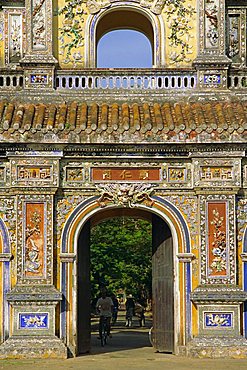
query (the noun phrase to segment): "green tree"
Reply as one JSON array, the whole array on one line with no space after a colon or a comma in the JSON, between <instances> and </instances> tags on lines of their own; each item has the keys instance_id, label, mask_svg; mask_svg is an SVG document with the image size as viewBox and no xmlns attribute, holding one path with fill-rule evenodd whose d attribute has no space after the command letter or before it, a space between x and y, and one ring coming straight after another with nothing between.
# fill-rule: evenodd
<instances>
[{"instance_id":1,"label":"green tree","mask_svg":"<svg viewBox=\"0 0 247 370\"><path fill-rule=\"evenodd\" d=\"M100 286L105 285L111 291L115 293L121 289L138 297L141 293L149 297L151 296L152 268L151 264L152 252L152 227L151 223L145 220L127 217L115 218L104 221L92 228L91 237L91 278L92 294L94 297L98 293Z\"/></svg>"}]
</instances>

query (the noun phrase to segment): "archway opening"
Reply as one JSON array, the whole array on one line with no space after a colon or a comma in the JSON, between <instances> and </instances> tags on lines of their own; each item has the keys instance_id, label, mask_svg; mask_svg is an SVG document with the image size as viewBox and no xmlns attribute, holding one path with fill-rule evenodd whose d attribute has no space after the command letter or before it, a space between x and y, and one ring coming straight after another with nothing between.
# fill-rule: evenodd
<instances>
[{"instance_id":1,"label":"archway opening","mask_svg":"<svg viewBox=\"0 0 247 370\"><path fill-rule=\"evenodd\" d=\"M96 64L98 68L150 68L154 63L154 34L152 25L146 16L136 11L130 10L116 10L108 13L99 21L96 30L96 44L97 48L96 57Z\"/></svg>"},{"instance_id":2,"label":"archway opening","mask_svg":"<svg viewBox=\"0 0 247 370\"><path fill-rule=\"evenodd\" d=\"M99 41L97 49L97 68L151 68L153 64L152 51L151 43L147 37L142 33L138 31L125 29L119 30L111 31L104 35Z\"/></svg>"},{"instance_id":3,"label":"archway opening","mask_svg":"<svg viewBox=\"0 0 247 370\"><path fill-rule=\"evenodd\" d=\"M78 307L77 312L77 329L78 353L93 352L100 351L101 347L97 340L98 332L98 319L95 307L101 286L107 289L109 295L113 293L118 297L120 305L119 315L117 321L113 327L113 333L112 346L117 345L119 350L119 344L123 350L131 347L131 335L139 333L139 342L134 341L135 345L140 347L150 345L148 335L149 329L153 325L153 344L157 351L174 353L174 262L173 243L171 231L166 222L158 216L149 212L129 209L116 209L98 213L87 222L81 231L78 241L77 282ZM131 328L126 329L126 298L131 293L137 303L141 304L145 309L145 327L140 331L140 321L138 315L133 317ZM143 276L138 278L138 274L143 274L149 268L151 273L150 280L144 283ZM142 239L143 227L148 229L150 244ZM143 247L138 246L139 241L135 239L138 232L142 243ZM96 245L92 245L92 239L90 235L95 234L95 227L97 230L93 240ZM136 259L137 265L129 262L132 253L132 260ZM143 253L143 270L139 269L142 262L141 253ZM95 252L100 254L99 259L95 258ZM123 247L116 245L122 241ZM134 275L130 277L128 282L128 273ZM102 234L106 236L102 242ZM102 222L104 231L100 226ZM96 264L101 264L102 269ZM134 253L135 248L139 250ZM115 277L119 281L114 281ZM94 285L92 290L92 281ZM150 282L150 291L148 287Z\"/></svg>"}]
</instances>

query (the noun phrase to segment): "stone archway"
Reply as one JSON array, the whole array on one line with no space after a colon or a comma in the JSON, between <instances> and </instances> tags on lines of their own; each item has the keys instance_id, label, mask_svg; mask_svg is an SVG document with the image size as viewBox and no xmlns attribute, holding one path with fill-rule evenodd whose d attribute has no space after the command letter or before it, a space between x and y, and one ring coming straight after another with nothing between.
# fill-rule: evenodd
<instances>
[{"instance_id":1,"label":"stone archway","mask_svg":"<svg viewBox=\"0 0 247 370\"><path fill-rule=\"evenodd\" d=\"M61 335L70 350L74 355L78 354L77 322L78 318L77 286L76 284L78 272L77 273L78 243L83 227L89 228L90 226L88 222L94 215L102 211L97 197L93 197L77 207L67 220L62 237L62 252L60 256L62 262L61 267L61 286L64 298L61 308ZM180 346L184 346L190 339L191 323L191 304L189 295L191 290L191 277L190 264L178 268L179 260L177 257L181 254L183 255L190 254L190 240L187 226L182 216L176 207L170 203L157 197L155 197L152 207L142 204L135 206L140 211L144 211L152 213L164 221L170 229L173 243L174 263L175 277L174 286L175 295L174 300L175 313L176 321L174 325L174 353L178 353ZM113 205L109 205L104 209L109 209L120 208Z\"/></svg>"}]
</instances>

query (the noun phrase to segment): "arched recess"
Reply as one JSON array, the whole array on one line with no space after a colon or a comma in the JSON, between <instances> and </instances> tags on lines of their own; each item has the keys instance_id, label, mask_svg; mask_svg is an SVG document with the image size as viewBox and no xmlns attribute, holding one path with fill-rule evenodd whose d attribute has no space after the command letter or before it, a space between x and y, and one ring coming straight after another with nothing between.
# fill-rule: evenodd
<instances>
[{"instance_id":1,"label":"arched recess","mask_svg":"<svg viewBox=\"0 0 247 370\"><path fill-rule=\"evenodd\" d=\"M61 304L60 327L61 337L72 353L77 355L77 288L76 284L77 278L77 257L78 253L77 248L82 228L87 226L90 219L102 210L97 201L98 197L92 197L78 206L68 218L64 227L62 237L61 253L62 261L60 266L61 278L60 284L64 299ZM135 209L151 213L156 216L165 221L169 228L172 236L174 252L174 268L175 276L174 289L175 295L174 302L176 322L174 328L174 344L175 348L174 353L178 353L178 347L186 344L191 338L191 304L190 300L191 284L191 268L190 263L180 264L177 257L178 253L190 253L190 239L188 227L181 213L173 204L168 201L158 197L153 197L154 203L151 208L141 204L136 206ZM103 210L119 208L118 206L110 205Z\"/></svg>"},{"instance_id":2,"label":"arched recess","mask_svg":"<svg viewBox=\"0 0 247 370\"><path fill-rule=\"evenodd\" d=\"M134 29L141 32L147 36L151 43L153 51L153 67L161 67L165 66L165 48L164 44L165 36L164 23L162 17L153 13L148 9L141 7L140 5L131 3L127 1L122 4L112 4L111 8L102 10L97 14L89 16L86 23L85 38L85 66L91 68L96 68L96 58L97 44L100 38L106 33L112 30L121 29Z\"/></svg>"},{"instance_id":3,"label":"arched recess","mask_svg":"<svg viewBox=\"0 0 247 370\"><path fill-rule=\"evenodd\" d=\"M4 221L0 217L0 260L1 264L0 266L2 286L0 290L1 292L0 300L1 302L2 308L0 312L1 328L1 342L7 340L9 336L9 316L10 318L9 309L9 304L7 300L7 294L10 290L10 246L8 234Z\"/></svg>"}]
</instances>

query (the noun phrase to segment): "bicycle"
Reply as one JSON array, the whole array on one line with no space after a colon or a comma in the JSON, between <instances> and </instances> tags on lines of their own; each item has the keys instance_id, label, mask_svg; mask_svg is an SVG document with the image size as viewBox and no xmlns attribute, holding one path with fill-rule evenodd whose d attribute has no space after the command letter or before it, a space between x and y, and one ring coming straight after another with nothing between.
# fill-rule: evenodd
<instances>
[{"instance_id":1,"label":"bicycle","mask_svg":"<svg viewBox=\"0 0 247 370\"><path fill-rule=\"evenodd\" d=\"M152 326L149 331L149 339L150 343L152 346L153 348L154 346L154 339L153 326Z\"/></svg>"},{"instance_id":2,"label":"bicycle","mask_svg":"<svg viewBox=\"0 0 247 370\"><path fill-rule=\"evenodd\" d=\"M110 318L103 316L101 316L100 321L99 333L100 335L101 345L102 347L107 344L108 334L108 319Z\"/></svg>"}]
</instances>

